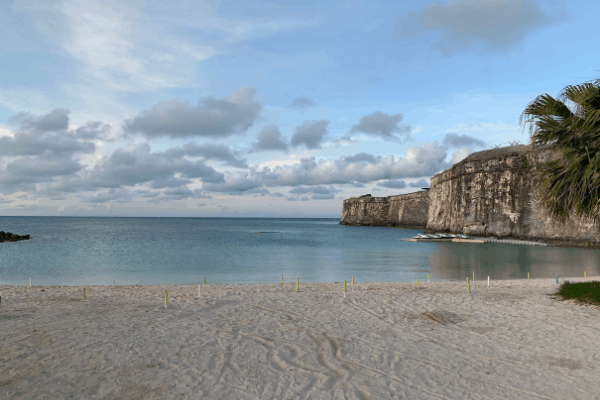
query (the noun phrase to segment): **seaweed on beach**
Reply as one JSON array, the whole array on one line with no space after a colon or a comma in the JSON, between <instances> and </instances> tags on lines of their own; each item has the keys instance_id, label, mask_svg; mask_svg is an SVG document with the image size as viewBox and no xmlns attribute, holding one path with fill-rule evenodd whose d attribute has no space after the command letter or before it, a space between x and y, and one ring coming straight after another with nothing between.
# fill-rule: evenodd
<instances>
[{"instance_id":1,"label":"seaweed on beach","mask_svg":"<svg viewBox=\"0 0 600 400\"><path fill-rule=\"evenodd\" d=\"M590 304L600 306L600 281L579 282L577 283L566 281L561 284L556 294L561 300L575 300L581 303Z\"/></svg>"}]
</instances>

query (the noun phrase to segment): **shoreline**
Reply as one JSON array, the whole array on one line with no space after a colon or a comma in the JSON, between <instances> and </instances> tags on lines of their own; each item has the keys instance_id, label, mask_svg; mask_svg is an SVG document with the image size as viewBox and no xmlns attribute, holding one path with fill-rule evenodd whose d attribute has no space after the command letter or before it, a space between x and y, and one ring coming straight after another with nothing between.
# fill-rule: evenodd
<instances>
[{"instance_id":1,"label":"shoreline","mask_svg":"<svg viewBox=\"0 0 600 400\"><path fill-rule=\"evenodd\" d=\"M471 295L467 294L465 281L422 281L418 290L415 282L348 282L345 297L340 283L300 283L300 291L295 293L295 282L266 284L203 284L198 298L198 284L120 285L86 285L86 300L82 300L82 285L22 285L0 285L0 397L36 399L47 398L111 398L168 399L181 398L234 399L294 398L329 399L401 398L448 399L478 398L527 399L598 398L597 370L600 365L600 350L596 345L600 339L600 310L550 298L558 287L553 278L501 280L471 282ZM599 280L598 276L562 279L572 281ZM169 307L164 306L164 289L169 292Z\"/></svg>"},{"instance_id":2,"label":"shoreline","mask_svg":"<svg viewBox=\"0 0 600 400\"><path fill-rule=\"evenodd\" d=\"M170 286L191 286L195 287L199 286L203 287L212 286L249 286L254 285L261 286L265 285L270 286L280 286L283 284L272 282L248 283L191 283L169 283L147 284L136 283L132 284L67 284L37 284L33 283L32 286L26 283L18 284L3 283L0 280L0 289L4 287L8 288L12 287L91 287L147 287ZM504 282L527 281L551 280L555 283L555 277L532 278L513 278L495 279L490 276L490 286L494 282ZM575 282L593 280L600 280L600 275L583 277L581 276L559 276L559 284L565 281L570 281ZM360 281L356 280L356 285L363 284L411 284L416 285L416 280L408 281ZM442 283L446 282L453 283L461 282L464 283L467 277L473 285L472 277L466 276L462 279L456 279L432 278L430 282ZM322 282L300 281L300 285L339 285L343 285L343 281ZM487 274L484 279L477 278L477 283L485 281L487 286ZM293 281L287 281L282 285L295 285L295 280ZM352 284L351 279L347 279L347 287L350 288ZM419 279L421 284L429 282L425 279Z\"/></svg>"}]
</instances>

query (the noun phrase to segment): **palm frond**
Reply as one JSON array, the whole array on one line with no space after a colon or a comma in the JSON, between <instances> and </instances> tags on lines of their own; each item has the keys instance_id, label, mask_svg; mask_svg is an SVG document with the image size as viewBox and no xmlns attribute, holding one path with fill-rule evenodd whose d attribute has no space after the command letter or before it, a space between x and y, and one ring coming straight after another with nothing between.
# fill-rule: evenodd
<instances>
[{"instance_id":1,"label":"palm frond","mask_svg":"<svg viewBox=\"0 0 600 400\"><path fill-rule=\"evenodd\" d=\"M600 80L577 85L571 85L564 88L556 99L547 94L540 95L526 107L521 116L520 122L529 126L533 146L552 145L560 155L558 159L540 165L534 174L534 183L540 191L540 199L554 217L564 221L573 213L581 217L588 218L600 227Z\"/></svg>"}]
</instances>

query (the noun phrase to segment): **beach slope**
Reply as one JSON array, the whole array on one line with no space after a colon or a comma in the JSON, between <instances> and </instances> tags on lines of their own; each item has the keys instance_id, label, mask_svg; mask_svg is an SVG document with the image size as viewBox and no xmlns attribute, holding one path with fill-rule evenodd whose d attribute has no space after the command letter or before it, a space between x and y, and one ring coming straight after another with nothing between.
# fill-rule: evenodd
<instances>
[{"instance_id":1,"label":"beach slope","mask_svg":"<svg viewBox=\"0 0 600 400\"><path fill-rule=\"evenodd\" d=\"M554 279L540 280L497 281L472 283L470 296L464 282L422 282L419 290L414 283L350 283L345 298L340 284L301 284L297 294L292 283L253 285L204 285L199 298L197 285L131 286L86 286L86 300L82 300L82 286L0 286L2 305L0 311L0 398L46 399L53 398L104 399L454 399L600 399L600 310L550 298L557 288ZM164 307L164 289L169 291L169 307Z\"/></svg>"}]
</instances>

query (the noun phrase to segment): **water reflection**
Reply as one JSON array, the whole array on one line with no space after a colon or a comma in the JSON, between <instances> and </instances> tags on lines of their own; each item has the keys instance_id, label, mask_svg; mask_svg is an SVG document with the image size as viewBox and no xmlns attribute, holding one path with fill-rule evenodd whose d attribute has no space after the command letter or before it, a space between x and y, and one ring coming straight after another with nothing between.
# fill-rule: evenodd
<instances>
[{"instance_id":1,"label":"water reflection","mask_svg":"<svg viewBox=\"0 0 600 400\"><path fill-rule=\"evenodd\" d=\"M439 243L439 249L431 254L429 258L429 266L434 277L444 279L464 279L472 276L473 272L478 276L482 278L489 276L493 279L516 279L527 278L527 272L533 278L553 278L557 272L560 276L567 277L583 276L585 271L589 275L600 276L600 251L574 248L529 246L494 243L482 244L473 244Z\"/></svg>"}]
</instances>

